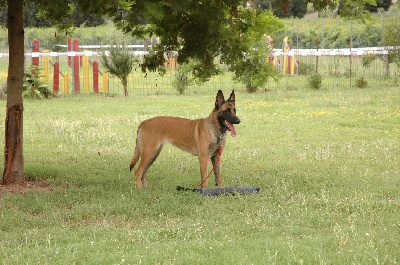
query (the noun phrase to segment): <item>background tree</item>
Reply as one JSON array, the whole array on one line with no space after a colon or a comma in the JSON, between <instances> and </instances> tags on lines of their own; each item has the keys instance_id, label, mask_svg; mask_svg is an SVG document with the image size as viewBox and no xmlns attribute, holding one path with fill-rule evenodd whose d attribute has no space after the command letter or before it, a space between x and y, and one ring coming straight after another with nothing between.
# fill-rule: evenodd
<instances>
[{"instance_id":1,"label":"background tree","mask_svg":"<svg viewBox=\"0 0 400 265\"><path fill-rule=\"evenodd\" d=\"M142 69L157 70L164 64L164 54L171 51L178 52L178 63L184 63L192 59L196 64L192 73L204 80L219 72L215 59L218 55L222 63L234 64L243 60L249 48L239 37L248 29L247 21L243 19L249 11L242 8L243 2L238 0L214 0L206 1L184 0L169 1L157 0L153 1L141 0L69 0L0 0L0 8L5 11L8 6L7 19L9 50L10 55L7 82L7 105L6 110L4 168L2 182L6 184L24 181L23 133L23 110L22 91L24 75L24 42L23 13L24 3L34 2L40 9L39 15L48 19L52 25L57 25L68 33L73 23L71 17L75 8L79 7L84 12L90 14L106 15L113 18L114 23L125 32L138 36L150 36L155 35L160 37L160 43L154 47L154 52L147 56L142 64ZM316 9L335 8L339 0L309 0ZM357 4L374 3L374 0L356 0Z\"/></svg>"},{"instance_id":2,"label":"background tree","mask_svg":"<svg viewBox=\"0 0 400 265\"><path fill-rule=\"evenodd\" d=\"M254 2L259 9L271 11L273 14L280 18L290 17L294 17L303 18L307 11L307 5L308 1L306 0L255 0Z\"/></svg>"},{"instance_id":3,"label":"background tree","mask_svg":"<svg viewBox=\"0 0 400 265\"><path fill-rule=\"evenodd\" d=\"M366 10L368 10L370 12L378 12L378 9L382 8L383 10L387 11L392 4L392 0L376 0L376 5L372 5L368 3L365 6Z\"/></svg>"},{"instance_id":4,"label":"background tree","mask_svg":"<svg viewBox=\"0 0 400 265\"><path fill-rule=\"evenodd\" d=\"M372 6L376 6L376 1L374 0L341 0L339 5L338 6L338 14L341 16L346 17L350 19L355 19L359 20L364 21L368 20L370 17L370 13L366 8L367 4Z\"/></svg>"},{"instance_id":5,"label":"background tree","mask_svg":"<svg viewBox=\"0 0 400 265\"><path fill-rule=\"evenodd\" d=\"M33 2L29 2L24 5L23 13L24 17L24 27L50 27L51 25L49 21L45 18L36 16L38 15L39 9ZM1 13L5 14L4 19L6 19L7 10ZM2 15L2 20L3 18L3 14Z\"/></svg>"},{"instance_id":6,"label":"background tree","mask_svg":"<svg viewBox=\"0 0 400 265\"><path fill-rule=\"evenodd\" d=\"M125 46L124 44L120 45L115 44L110 46L109 52L103 52L101 59L103 65L110 74L117 76L120 80L124 88L124 95L128 97L128 78L133 68L133 63L135 62L135 58Z\"/></svg>"},{"instance_id":7,"label":"background tree","mask_svg":"<svg viewBox=\"0 0 400 265\"><path fill-rule=\"evenodd\" d=\"M386 26L385 34L384 37L385 43L388 48L388 63L392 62L397 64L397 68L400 72L400 22L400 18L397 17L393 19L392 23Z\"/></svg>"},{"instance_id":8,"label":"background tree","mask_svg":"<svg viewBox=\"0 0 400 265\"><path fill-rule=\"evenodd\" d=\"M23 12L24 20L24 27L51 27L52 25L49 20L45 17L39 16L40 10L37 4L33 2L28 2L24 4ZM78 7L73 10L70 18L73 26L78 27L83 25L88 26L94 26L103 25L105 21L102 15L92 15L84 12ZM0 11L0 21L2 21L2 24L6 24L7 18L7 8Z\"/></svg>"},{"instance_id":9,"label":"background tree","mask_svg":"<svg viewBox=\"0 0 400 265\"><path fill-rule=\"evenodd\" d=\"M247 52L241 61L232 62L230 70L234 72L234 79L244 84L245 84L247 92L254 92L265 85L270 79L277 79L278 73L274 66L268 62L269 57L272 52L271 45L272 39L267 35L277 31L283 29L283 23L272 14L271 12L267 11L262 12L258 11L247 14L252 17L245 19L250 22L248 28L241 37L244 45L247 45Z\"/></svg>"}]
</instances>

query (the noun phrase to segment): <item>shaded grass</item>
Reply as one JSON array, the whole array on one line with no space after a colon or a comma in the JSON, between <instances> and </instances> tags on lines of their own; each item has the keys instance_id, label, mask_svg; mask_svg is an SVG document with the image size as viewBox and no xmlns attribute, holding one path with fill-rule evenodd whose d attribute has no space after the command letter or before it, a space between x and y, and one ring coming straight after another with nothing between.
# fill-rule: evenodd
<instances>
[{"instance_id":1,"label":"shaded grass","mask_svg":"<svg viewBox=\"0 0 400 265\"><path fill-rule=\"evenodd\" d=\"M286 263L325 264L396 264L399 259L400 226L399 133L400 109L399 87L377 87L363 90L356 89L276 91L253 94L237 93L237 110L242 123L236 126L238 138L229 138L223 157L223 178L226 186L253 186L262 187L258 195L210 197L175 191L177 185L193 187L200 181L198 159L167 145L148 173L148 189L136 191L133 174L128 169L133 151L137 126L144 119L159 115L173 115L194 118L207 116L213 105L216 93L178 96L171 95L118 97L88 96L72 96L53 100L25 101L24 128L26 175L31 179L46 179L54 191L29 191L23 194L2 193L0 200L0 259L3 264L37 263L48 264L278 264Z\"/></svg>"}]
</instances>

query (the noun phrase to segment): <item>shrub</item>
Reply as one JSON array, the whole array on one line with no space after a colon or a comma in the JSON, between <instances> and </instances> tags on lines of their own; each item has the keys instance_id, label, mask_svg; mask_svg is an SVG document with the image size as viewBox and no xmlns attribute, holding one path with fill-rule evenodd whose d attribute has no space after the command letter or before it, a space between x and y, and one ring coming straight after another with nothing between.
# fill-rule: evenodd
<instances>
[{"instance_id":1,"label":"shrub","mask_svg":"<svg viewBox=\"0 0 400 265\"><path fill-rule=\"evenodd\" d=\"M315 69L315 65L314 63L310 63L303 61L301 61L299 65L298 71L298 75L308 75L312 73Z\"/></svg>"},{"instance_id":2,"label":"shrub","mask_svg":"<svg viewBox=\"0 0 400 265\"><path fill-rule=\"evenodd\" d=\"M322 82L322 75L318 73L314 73L308 78L308 82L311 88L317 90L321 88Z\"/></svg>"},{"instance_id":3,"label":"shrub","mask_svg":"<svg viewBox=\"0 0 400 265\"><path fill-rule=\"evenodd\" d=\"M193 83L193 80L190 75L190 72L185 71L185 69L183 68L179 68L176 72L174 76L174 78L172 82L172 86L180 93L178 94L183 94L188 87Z\"/></svg>"},{"instance_id":4,"label":"shrub","mask_svg":"<svg viewBox=\"0 0 400 265\"><path fill-rule=\"evenodd\" d=\"M364 78L363 76L361 77L359 77L356 81L356 86L359 88L364 88L366 87L368 83Z\"/></svg>"},{"instance_id":5,"label":"shrub","mask_svg":"<svg viewBox=\"0 0 400 265\"><path fill-rule=\"evenodd\" d=\"M25 96L34 98L38 97L42 99L43 97L48 98L49 98L49 96L53 95L52 91L49 89L47 84L41 80L43 76L41 73L42 69L37 66L33 65L29 65L25 73L25 78L23 86L23 96Z\"/></svg>"},{"instance_id":6,"label":"shrub","mask_svg":"<svg viewBox=\"0 0 400 265\"><path fill-rule=\"evenodd\" d=\"M132 71L134 62L136 62L136 59L125 46L124 42L122 45L115 44L110 47L108 54L105 52L102 53L101 60L103 66L110 74L119 78L124 88L124 95L128 97L128 79L129 75Z\"/></svg>"}]
</instances>

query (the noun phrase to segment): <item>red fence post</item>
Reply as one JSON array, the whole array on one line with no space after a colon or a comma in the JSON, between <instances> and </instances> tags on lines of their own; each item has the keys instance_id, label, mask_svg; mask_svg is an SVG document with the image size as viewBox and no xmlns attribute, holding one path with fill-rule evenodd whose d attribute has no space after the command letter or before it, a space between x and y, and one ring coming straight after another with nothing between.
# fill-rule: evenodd
<instances>
[{"instance_id":1,"label":"red fence post","mask_svg":"<svg viewBox=\"0 0 400 265\"><path fill-rule=\"evenodd\" d=\"M32 53L38 53L40 50L40 41L38 39L34 39L32 42ZM32 65L39 66L39 56L37 56L33 54L32 55Z\"/></svg>"},{"instance_id":2,"label":"red fence post","mask_svg":"<svg viewBox=\"0 0 400 265\"><path fill-rule=\"evenodd\" d=\"M93 63L93 90L95 94L98 94L99 90L98 79L98 63L99 62L95 61Z\"/></svg>"},{"instance_id":3,"label":"red fence post","mask_svg":"<svg viewBox=\"0 0 400 265\"><path fill-rule=\"evenodd\" d=\"M55 62L53 66L54 67L53 78L53 92L56 96L58 94L59 88L59 63L57 62Z\"/></svg>"},{"instance_id":4,"label":"red fence post","mask_svg":"<svg viewBox=\"0 0 400 265\"><path fill-rule=\"evenodd\" d=\"M76 39L74 39L73 42L73 51L78 52L79 52L79 41ZM82 56L78 56L77 58L79 58L79 65L82 66L82 62L83 62Z\"/></svg>"},{"instance_id":5,"label":"red fence post","mask_svg":"<svg viewBox=\"0 0 400 265\"><path fill-rule=\"evenodd\" d=\"M80 56L78 56L75 54L72 59L73 63L72 65L73 69L73 76L74 92L78 94L80 93ZM72 47L73 45L73 51L75 52L79 52L78 41L79 40L74 39L73 42Z\"/></svg>"},{"instance_id":6,"label":"red fence post","mask_svg":"<svg viewBox=\"0 0 400 265\"><path fill-rule=\"evenodd\" d=\"M67 51L70 52L72 51L72 41L70 37L67 39ZM72 64L71 61L72 60L71 56L68 56L68 65L70 68Z\"/></svg>"}]
</instances>

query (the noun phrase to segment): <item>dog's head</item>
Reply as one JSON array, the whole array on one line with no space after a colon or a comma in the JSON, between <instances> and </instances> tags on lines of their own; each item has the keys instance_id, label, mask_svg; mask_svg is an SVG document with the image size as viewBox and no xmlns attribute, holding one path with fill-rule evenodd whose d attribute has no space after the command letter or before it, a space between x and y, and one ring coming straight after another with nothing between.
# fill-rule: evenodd
<instances>
[{"instance_id":1,"label":"dog's head","mask_svg":"<svg viewBox=\"0 0 400 265\"><path fill-rule=\"evenodd\" d=\"M238 124L240 123L240 119L236 116L235 99L235 94L233 90L228 98L229 99L225 101L223 93L221 90L219 90L216 97L215 107L215 111L217 116L217 119L223 131L230 130L233 137L237 136L236 135L236 132L234 126L234 124Z\"/></svg>"}]
</instances>

